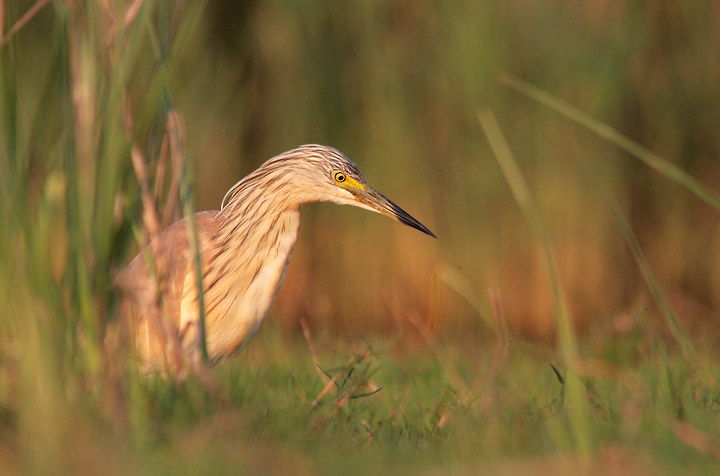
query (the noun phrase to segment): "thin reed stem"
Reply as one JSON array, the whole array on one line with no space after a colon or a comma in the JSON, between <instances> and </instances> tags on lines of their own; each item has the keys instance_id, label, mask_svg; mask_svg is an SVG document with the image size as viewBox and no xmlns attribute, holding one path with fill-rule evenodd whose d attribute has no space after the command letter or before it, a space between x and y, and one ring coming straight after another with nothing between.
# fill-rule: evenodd
<instances>
[{"instance_id":1,"label":"thin reed stem","mask_svg":"<svg viewBox=\"0 0 720 476\"><path fill-rule=\"evenodd\" d=\"M478 119L488 140L516 201L523 212L543 258L546 274L549 280L560 349L568 372L565 381L569 403L572 409L570 417L576 449L584 456L588 456L593 446L590 433L589 408L583 384L572 371L578 358L578 347L564 289L553 255L550 243L524 177L505 139L493 113L488 108L478 111Z\"/></svg>"},{"instance_id":2,"label":"thin reed stem","mask_svg":"<svg viewBox=\"0 0 720 476\"><path fill-rule=\"evenodd\" d=\"M709 205L720 211L720 196L700 183L686 172L633 141L608 125L590 116L564 101L508 73L500 73L499 78L500 82L528 97L547 106L591 131L600 137L607 140L641 161L645 164L681 186Z\"/></svg>"}]
</instances>

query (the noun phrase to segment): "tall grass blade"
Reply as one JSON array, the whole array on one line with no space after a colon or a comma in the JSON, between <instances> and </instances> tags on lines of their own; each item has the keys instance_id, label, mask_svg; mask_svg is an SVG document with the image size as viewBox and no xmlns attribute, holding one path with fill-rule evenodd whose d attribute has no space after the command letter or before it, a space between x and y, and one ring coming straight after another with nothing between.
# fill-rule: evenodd
<instances>
[{"instance_id":1,"label":"tall grass blade","mask_svg":"<svg viewBox=\"0 0 720 476\"><path fill-rule=\"evenodd\" d=\"M13 26L9 28L7 34L0 34L0 48L6 44L45 6L51 1L49 0L37 0L13 25Z\"/></svg>"},{"instance_id":2,"label":"tall grass blade","mask_svg":"<svg viewBox=\"0 0 720 476\"><path fill-rule=\"evenodd\" d=\"M61 89L61 112L65 127L61 152L63 173L67 183L66 190L69 267L68 272L70 278L74 305L66 316L65 331L73 344L70 350L83 360L84 368L93 375L99 370L101 361L99 325L100 317L94 306L93 284L95 251L92 238L92 213L95 184L95 161L79 152L78 140L83 140L82 134L86 131L79 127L77 118L80 114L73 108L78 105L74 100L75 93L83 87L78 85L81 74L77 69L78 48L88 48L84 20L75 17L71 6L61 5L55 8L61 25L59 42L59 82ZM75 318L80 326L75 328ZM81 329L82 336L76 332Z\"/></svg>"},{"instance_id":3,"label":"tall grass blade","mask_svg":"<svg viewBox=\"0 0 720 476\"><path fill-rule=\"evenodd\" d=\"M149 42L156 59L158 67L158 72L155 78L158 83L164 111L167 117L167 129L170 146L171 160L175 169L180 171L180 180L179 189L182 208L187 224L188 243L193 260L193 266L198 298L198 316L197 343L203 362L208 362L205 326L205 311L202 281L201 259L199 249L199 240L194 215L194 188L191 169L186 156L185 145L185 130L181 115L173 108L168 84L167 65L172 53L172 42L168 45L162 43L155 26L151 21L150 17L145 17L144 21ZM158 8L159 29L168 30L170 22L170 12L162 3ZM199 14L201 10L193 10L194 15ZM169 32L165 30L165 36L170 36Z\"/></svg>"},{"instance_id":4,"label":"tall grass blade","mask_svg":"<svg viewBox=\"0 0 720 476\"><path fill-rule=\"evenodd\" d=\"M185 157L183 127L180 115L175 111L170 111L168 117L168 126L171 154L175 163L182 167L180 190L183 213L187 221L187 227L188 241L193 260L194 275L197 288L199 317L198 324L198 345L203 361L208 362L205 327L205 312L202 279L201 260L199 250L199 243L196 225L194 218L194 191L190 168Z\"/></svg>"},{"instance_id":5,"label":"tall grass blade","mask_svg":"<svg viewBox=\"0 0 720 476\"><path fill-rule=\"evenodd\" d=\"M609 192L599 181L597 175L589 162L585 158L579 157L588 176L596 188L612 215L618 228L626 241L640 269L652 296L659 308L667 326L685 358L689 362L696 362L697 355L694 347L690 340L681 327L672 306L666 296L656 278L633 230L629 222L623 213L621 207L613 198Z\"/></svg>"},{"instance_id":6,"label":"tall grass blade","mask_svg":"<svg viewBox=\"0 0 720 476\"><path fill-rule=\"evenodd\" d=\"M697 181L687 173L673 164L646 149L606 124L595 119L576 108L552 95L508 73L500 73L499 78L500 82L538 102L547 106L590 130L600 137L605 139L627 152L666 177L682 186L709 205L720 211L720 195L719 195Z\"/></svg>"},{"instance_id":7,"label":"tall grass blade","mask_svg":"<svg viewBox=\"0 0 720 476\"><path fill-rule=\"evenodd\" d=\"M490 310L490 305L478 297L473 290L470 281L453 267L443 263L436 271L437 276L449 287L453 290L468 303L487 326L490 329L497 334L501 334L501 329L499 329L495 318Z\"/></svg>"},{"instance_id":8,"label":"tall grass blade","mask_svg":"<svg viewBox=\"0 0 720 476\"><path fill-rule=\"evenodd\" d=\"M490 110L484 109L477 112L480 124L487 138L515 199L523 212L536 242L542 254L543 262L549 281L554 309L560 349L568 371L566 379L567 398L572 408L570 418L575 444L581 454L586 455L591 451L592 445L590 433L589 406L584 394L584 385L571 371L578 357L578 349L565 292L556 267L550 244L535 206L527 184L494 116Z\"/></svg>"}]
</instances>

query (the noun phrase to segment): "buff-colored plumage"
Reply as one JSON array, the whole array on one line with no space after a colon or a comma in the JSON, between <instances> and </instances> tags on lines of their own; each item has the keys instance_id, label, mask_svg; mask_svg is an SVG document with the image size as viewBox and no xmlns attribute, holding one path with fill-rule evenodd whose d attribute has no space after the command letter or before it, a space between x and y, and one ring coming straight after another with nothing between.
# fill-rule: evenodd
<instances>
[{"instance_id":1,"label":"buff-colored plumage","mask_svg":"<svg viewBox=\"0 0 720 476\"><path fill-rule=\"evenodd\" d=\"M225 197L220 211L208 211L195 214L201 261L207 351L213 362L233 355L258 331L282 282L297 239L301 205L316 201L329 201L357 206L385 214L433 236L429 230L369 186L353 163L336 149L309 144L287 152L271 159L231 188ZM170 361L175 356L193 357L197 354L199 309L194 267L187 236L186 219L182 219L163 232L149 245L148 253L140 253L118 276L117 283L124 296L122 307L131 328L137 354L147 367L160 369L180 365ZM147 265L148 255L155 270L151 273ZM173 352L173 342L182 347Z\"/></svg>"}]
</instances>

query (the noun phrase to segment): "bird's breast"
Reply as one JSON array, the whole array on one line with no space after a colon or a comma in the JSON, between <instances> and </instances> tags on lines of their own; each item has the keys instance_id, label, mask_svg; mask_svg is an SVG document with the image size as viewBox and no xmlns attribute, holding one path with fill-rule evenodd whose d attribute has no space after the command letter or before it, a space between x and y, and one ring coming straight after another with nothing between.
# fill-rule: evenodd
<instances>
[{"instance_id":1,"label":"bird's breast","mask_svg":"<svg viewBox=\"0 0 720 476\"><path fill-rule=\"evenodd\" d=\"M255 335L267 314L284 278L298 235L300 214L297 210L283 213L265 229L261 227L252 230L256 238L243 241L256 243L254 248L228 249L229 255L221 258L228 260L227 272L218 279L213 288L207 288L206 310L206 330L208 351L212 359L216 360L233 355Z\"/></svg>"}]
</instances>

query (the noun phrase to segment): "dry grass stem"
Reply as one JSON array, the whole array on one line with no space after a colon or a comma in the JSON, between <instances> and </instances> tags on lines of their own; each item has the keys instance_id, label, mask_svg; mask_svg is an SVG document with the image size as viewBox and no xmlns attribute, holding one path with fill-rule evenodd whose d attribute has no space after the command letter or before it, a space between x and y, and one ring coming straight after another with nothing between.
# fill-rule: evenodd
<instances>
[{"instance_id":1,"label":"dry grass stem","mask_svg":"<svg viewBox=\"0 0 720 476\"><path fill-rule=\"evenodd\" d=\"M490 109L477 110L478 120L515 199L524 214L543 259L544 270L549 282L549 288L553 304L559 347L566 366L570 367L579 355L578 346L564 284L561 278L551 244L534 201L527 182L493 113ZM589 430L589 409L582 383L573 375L568 375L565 384L573 410L570 416L573 439L579 452L586 457L590 454L593 444Z\"/></svg>"},{"instance_id":2,"label":"dry grass stem","mask_svg":"<svg viewBox=\"0 0 720 476\"><path fill-rule=\"evenodd\" d=\"M671 426L673 433L683 442L697 451L710 456L715 460L720 461L720 440L708 434L697 428L688 422L682 421L676 421Z\"/></svg>"},{"instance_id":3,"label":"dry grass stem","mask_svg":"<svg viewBox=\"0 0 720 476\"><path fill-rule=\"evenodd\" d=\"M184 161L182 156L176 153L171 153L170 156L171 169L172 173L171 177L171 181L162 215L162 228L166 228L179 218L180 207L178 207L180 192L181 180ZM171 132L171 127L169 121L166 125L166 135L163 140L165 154L168 151L170 142Z\"/></svg>"},{"instance_id":4,"label":"dry grass stem","mask_svg":"<svg viewBox=\"0 0 720 476\"><path fill-rule=\"evenodd\" d=\"M314 408L318 405L320 401L333 387L337 387L338 380L345 374L346 374L351 367L368 359L372 354L372 350L367 350L358 354L357 354L347 361L345 365L329 379L321 391L311 404ZM351 395L352 391L346 395L343 399ZM339 401L337 406L341 406ZM323 378L327 378L326 374ZM316 368L320 368L317 365ZM354 392L355 387L353 387ZM376 385L375 388L377 390Z\"/></svg>"},{"instance_id":5,"label":"dry grass stem","mask_svg":"<svg viewBox=\"0 0 720 476\"><path fill-rule=\"evenodd\" d=\"M436 275L448 286L467 302L474 309L477 314L492 331L499 332L494 326L495 322L489 315L484 308L488 307L478 298L473 290L473 284L455 268L445 263L436 268Z\"/></svg>"},{"instance_id":6,"label":"dry grass stem","mask_svg":"<svg viewBox=\"0 0 720 476\"><path fill-rule=\"evenodd\" d=\"M181 200L186 223L187 238L193 264L193 275L197 291L198 313L199 318L197 324L198 336L197 349L203 359L208 360L205 324L205 307L199 241L195 220L193 201L193 193L189 167L186 160L185 137L185 126L181 115L178 111L170 109L167 113L167 130L169 138L171 158L174 164L181 168L180 183Z\"/></svg>"},{"instance_id":7,"label":"dry grass stem","mask_svg":"<svg viewBox=\"0 0 720 476\"><path fill-rule=\"evenodd\" d=\"M489 409L495 400L496 393L495 388L497 377L505 362L507 357L509 346L509 333L500 295L499 289L495 287L491 287L488 291L489 298L495 319L495 325L498 332L498 339L491 367L484 381L484 389L482 393L483 397L481 404L483 410ZM472 394L475 386L481 379L477 379L468 393L468 397Z\"/></svg>"},{"instance_id":8,"label":"dry grass stem","mask_svg":"<svg viewBox=\"0 0 720 476\"><path fill-rule=\"evenodd\" d=\"M322 372L320 364L315 349L311 336L309 328L305 319L301 318L299 321L302 329L304 338L308 346L315 368L316 372L320 375L321 379L328 381L331 380L326 374Z\"/></svg>"},{"instance_id":9,"label":"dry grass stem","mask_svg":"<svg viewBox=\"0 0 720 476\"><path fill-rule=\"evenodd\" d=\"M500 82L534 100L545 105L591 131L597 135L620 148L669 179L674 181L720 212L720 196L714 191L699 182L686 172L670 162L653 153L606 124L592 117L566 102L506 72L502 72L497 76Z\"/></svg>"},{"instance_id":10,"label":"dry grass stem","mask_svg":"<svg viewBox=\"0 0 720 476\"><path fill-rule=\"evenodd\" d=\"M141 8L143 4L144 0L134 0L127 8L123 20L122 28L127 28L135 19Z\"/></svg>"},{"instance_id":11,"label":"dry grass stem","mask_svg":"<svg viewBox=\"0 0 720 476\"><path fill-rule=\"evenodd\" d=\"M131 147L131 161L140 186L140 190L143 207L143 222L148 233L151 241L155 239L159 235L162 230L160 225L154 198L150 193L145 165L145 159L136 144Z\"/></svg>"},{"instance_id":12,"label":"dry grass stem","mask_svg":"<svg viewBox=\"0 0 720 476\"><path fill-rule=\"evenodd\" d=\"M103 0L100 2L111 22L106 35L105 44L104 42L106 48L110 47L116 40L118 32L129 27L137 17L137 16L145 0L134 0L127 8L123 17L122 25L119 25L110 0Z\"/></svg>"},{"instance_id":13,"label":"dry grass stem","mask_svg":"<svg viewBox=\"0 0 720 476\"><path fill-rule=\"evenodd\" d=\"M434 433L436 429L442 430L447 424L450 420L450 408L441 404L440 403L436 409L436 413L438 416L435 420L431 429L430 434Z\"/></svg>"},{"instance_id":14,"label":"dry grass stem","mask_svg":"<svg viewBox=\"0 0 720 476\"><path fill-rule=\"evenodd\" d=\"M168 134L163 134L160 151L158 155L153 193L156 203L159 203L162 198L165 181L166 172L168 160ZM176 174L172 176L177 178L179 183L179 175Z\"/></svg>"},{"instance_id":15,"label":"dry grass stem","mask_svg":"<svg viewBox=\"0 0 720 476\"><path fill-rule=\"evenodd\" d=\"M163 229L160 223L155 200L150 191L148 174L146 168L146 160L136 143L131 146L131 162L140 187L140 193L143 206L143 232L145 236L141 244L145 249L145 258L156 282L157 296L152 306L151 312L146 313L149 317L149 331L156 335L165 348L165 362L167 374L179 373L184 366L184 361L182 353L181 332L167 317L164 306L169 296L167 286L167 276L171 263L167 262L171 254L161 253L152 246L145 247L147 243L151 243L159 236ZM133 127L132 113L129 102L124 100L123 119L126 134L130 135Z\"/></svg>"},{"instance_id":16,"label":"dry grass stem","mask_svg":"<svg viewBox=\"0 0 720 476\"><path fill-rule=\"evenodd\" d=\"M363 425L366 430L366 434L368 438L368 444L375 442L375 435L374 437L375 430L371 427L367 421L367 420L362 419L364 420L361 420L361 424Z\"/></svg>"},{"instance_id":17,"label":"dry grass stem","mask_svg":"<svg viewBox=\"0 0 720 476\"><path fill-rule=\"evenodd\" d=\"M37 0L16 22L8 31L7 34L3 35L0 40L0 46L4 46L8 42L45 6L51 1L49 0ZM5 14L4 2L2 2L2 19L1 25L4 25L4 12Z\"/></svg>"}]
</instances>

